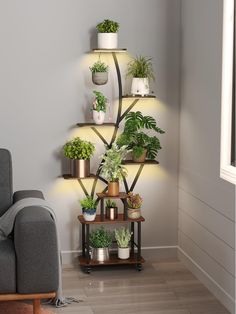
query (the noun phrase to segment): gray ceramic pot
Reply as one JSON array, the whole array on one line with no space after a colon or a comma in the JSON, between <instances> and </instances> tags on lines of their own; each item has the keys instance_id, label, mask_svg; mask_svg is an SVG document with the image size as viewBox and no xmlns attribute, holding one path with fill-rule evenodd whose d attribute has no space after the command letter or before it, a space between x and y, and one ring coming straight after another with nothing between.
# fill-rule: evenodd
<instances>
[{"instance_id":1,"label":"gray ceramic pot","mask_svg":"<svg viewBox=\"0 0 236 314\"><path fill-rule=\"evenodd\" d=\"M105 85L107 83L108 79L108 72L95 72L97 73L92 73L92 80L95 85Z\"/></svg>"}]
</instances>

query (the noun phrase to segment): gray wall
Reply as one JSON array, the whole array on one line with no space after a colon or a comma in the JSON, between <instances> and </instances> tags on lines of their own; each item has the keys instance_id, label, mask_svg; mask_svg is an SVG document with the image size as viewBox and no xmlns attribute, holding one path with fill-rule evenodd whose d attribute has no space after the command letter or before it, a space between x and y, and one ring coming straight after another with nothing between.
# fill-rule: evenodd
<instances>
[{"instance_id":1,"label":"gray wall","mask_svg":"<svg viewBox=\"0 0 236 314\"><path fill-rule=\"evenodd\" d=\"M219 178L220 166L220 123L221 101L221 72L222 28L223 0L182 0L182 22L181 103L180 126L180 165L179 188L179 236L180 256L189 266L193 271L233 313L233 307L235 276L234 244L235 208L235 197L234 186Z\"/></svg>"},{"instance_id":2,"label":"gray wall","mask_svg":"<svg viewBox=\"0 0 236 314\"><path fill-rule=\"evenodd\" d=\"M143 102L135 108L157 118L159 126L167 131L161 138L163 149L158 158L160 162L160 167L146 167L136 188L144 198L143 214L147 220L143 225L143 247L177 246L177 180L178 158L179 42L180 0L151 0L147 2L138 0L125 1L105 0L96 1L62 0L44 0L40 1L22 0L0 1L0 40L1 44L0 55L0 146L9 148L13 154L14 177L14 189L41 188L57 214L64 257L79 249L80 232L76 216L81 213L78 201L83 195L77 182L66 182L59 177L65 169L62 165L60 151L66 140L77 134L94 142L98 150L92 161L92 171L97 167L98 157L104 150L98 138L89 130L79 130L72 127L79 121L85 121L89 116L89 108L91 104L93 87L88 68L97 57L87 53L96 43L94 29L95 25L106 17L119 21L121 25L119 36L120 47L127 47L131 55L142 54L153 57L156 80L152 87L158 98L156 102ZM103 57L111 66L110 83L102 89L112 104L117 97L117 83L114 77L114 66L110 57ZM125 78L125 68L130 56L119 55L121 66L123 82ZM130 169L130 180L135 174L137 167ZM88 180L84 183L89 190L92 180ZM129 87L129 81L124 82L126 91ZM109 130L104 130L105 137L109 135ZM64 262L71 262L66 257Z\"/></svg>"}]
</instances>

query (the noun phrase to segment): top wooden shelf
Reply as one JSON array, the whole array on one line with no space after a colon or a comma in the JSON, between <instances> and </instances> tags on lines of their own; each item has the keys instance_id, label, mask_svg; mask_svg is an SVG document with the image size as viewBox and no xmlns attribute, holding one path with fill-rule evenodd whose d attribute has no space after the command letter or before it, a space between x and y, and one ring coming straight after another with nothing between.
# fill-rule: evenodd
<instances>
[{"instance_id":1,"label":"top wooden shelf","mask_svg":"<svg viewBox=\"0 0 236 314\"><path fill-rule=\"evenodd\" d=\"M114 126L117 124L113 123L108 122L110 123L108 123L106 122L102 124L97 124L90 122L92 123L77 123L77 126L82 127L91 126L89 127L94 126L98 127L101 126Z\"/></svg>"},{"instance_id":2,"label":"top wooden shelf","mask_svg":"<svg viewBox=\"0 0 236 314\"><path fill-rule=\"evenodd\" d=\"M122 199L126 199L128 198L128 194L124 192L120 192L119 195L115 196L111 196L107 194L109 193L97 193L98 198L100 199L107 198Z\"/></svg>"},{"instance_id":3,"label":"top wooden shelf","mask_svg":"<svg viewBox=\"0 0 236 314\"><path fill-rule=\"evenodd\" d=\"M122 53L127 51L127 49L125 48L109 49L104 49L94 48L96 49L92 49L92 52L103 53L119 52L118 53L122 52Z\"/></svg>"},{"instance_id":4,"label":"top wooden shelf","mask_svg":"<svg viewBox=\"0 0 236 314\"><path fill-rule=\"evenodd\" d=\"M149 95L143 95L145 96L137 95L126 95L122 96L122 98L126 98L139 99L149 99L151 98L152 99L157 97L155 95L151 95L151 94Z\"/></svg>"}]
</instances>

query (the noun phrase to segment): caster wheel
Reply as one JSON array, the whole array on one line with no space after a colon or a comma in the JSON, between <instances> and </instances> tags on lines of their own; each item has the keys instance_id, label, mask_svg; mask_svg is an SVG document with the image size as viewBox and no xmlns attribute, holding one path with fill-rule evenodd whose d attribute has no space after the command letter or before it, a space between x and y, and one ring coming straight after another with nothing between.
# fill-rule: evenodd
<instances>
[{"instance_id":1,"label":"caster wheel","mask_svg":"<svg viewBox=\"0 0 236 314\"><path fill-rule=\"evenodd\" d=\"M137 271L142 271L142 264L137 264L136 267Z\"/></svg>"},{"instance_id":2,"label":"caster wheel","mask_svg":"<svg viewBox=\"0 0 236 314\"><path fill-rule=\"evenodd\" d=\"M91 268L89 267L85 267L85 273L90 274L91 272Z\"/></svg>"}]
</instances>

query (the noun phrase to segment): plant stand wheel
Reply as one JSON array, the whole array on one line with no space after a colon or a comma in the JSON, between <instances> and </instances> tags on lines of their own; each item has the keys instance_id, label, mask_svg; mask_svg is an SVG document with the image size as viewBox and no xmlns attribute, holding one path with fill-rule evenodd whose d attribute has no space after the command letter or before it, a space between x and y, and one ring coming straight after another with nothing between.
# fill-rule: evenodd
<instances>
[{"instance_id":1,"label":"plant stand wheel","mask_svg":"<svg viewBox=\"0 0 236 314\"><path fill-rule=\"evenodd\" d=\"M140 263L136 264L136 270L140 272L141 270L142 272L142 265L143 264Z\"/></svg>"},{"instance_id":2,"label":"plant stand wheel","mask_svg":"<svg viewBox=\"0 0 236 314\"><path fill-rule=\"evenodd\" d=\"M90 274L92 269L90 266L86 266L84 267L84 271L86 274Z\"/></svg>"}]
</instances>

